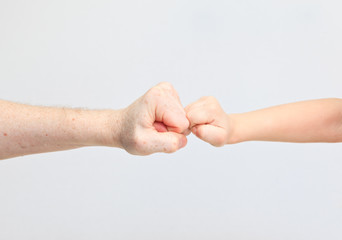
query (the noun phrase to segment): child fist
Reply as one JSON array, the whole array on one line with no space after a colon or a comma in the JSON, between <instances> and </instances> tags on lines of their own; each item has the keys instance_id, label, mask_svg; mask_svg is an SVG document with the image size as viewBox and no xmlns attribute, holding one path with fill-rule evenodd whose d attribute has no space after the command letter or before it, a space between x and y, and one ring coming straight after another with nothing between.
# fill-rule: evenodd
<instances>
[{"instance_id":1,"label":"child fist","mask_svg":"<svg viewBox=\"0 0 342 240\"><path fill-rule=\"evenodd\" d=\"M190 128L193 133L199 138L213 145L218 147L230 143L231 128L231 124L228 115L224 112L219 103L214 97L202 97L197 101L193 103L188 105L185 109L188 118L190 123Z\"/></svg>"}]
</instances>

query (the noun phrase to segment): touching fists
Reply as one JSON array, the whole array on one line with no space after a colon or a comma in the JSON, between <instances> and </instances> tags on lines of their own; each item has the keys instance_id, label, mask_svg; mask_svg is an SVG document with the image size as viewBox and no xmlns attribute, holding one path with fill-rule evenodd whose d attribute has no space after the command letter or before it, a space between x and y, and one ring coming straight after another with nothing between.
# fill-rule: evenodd
<instances>
[{"instance_id":1,"label":"touching fists","mask_svg":"<svg viewBox=\"0 0 342 240\"><path fill-rule=\"evenodd\" d=\"M185 109L187 116L190 122L190 128L193 133L198 137L203 140L215 146L222 146L230 142L230 135L231 123L227 114L223 110L217 100L213 97L202 97L197 101L187 106Z\"/></svg>"},{"instance_id":2,"label":"touching fists","mask_svg":"<svg viewBox=\"0 0 342 240\"><path fill-rule=\"evenodd\" d=\"M161 83L152 88L145 94L128 107L122 111L120 137L121 145L128 153L139 155L146 155L158 152L164 152L169 153L174 152L186 145L187 141L186 135L189 133L189 123L184 109L181 103L177 93L170 83Z\"/></svg>"},{"instance_id":3,"label":"touching fists","mask_svg":"<svg viewBox=\"0 0 342 240\"><path fill-rule=\"evenodd\" d=\"M90 146L98 146L121 147L131 154L146 155L158 152L172 153L187 145L187 136L191 131L199 138L215 146L250 141L308 142L342 142L342 99L335 98L312 100L286 104L244 113L232 114L226 114L214 97L204 97L189 105L184 109L174 88L168 83L161 83L151 89L127 108L119 110L91 110L33 106L0 100L0 159L4 159L31 154L66 150Z\"/></svg>"}]
</instances>

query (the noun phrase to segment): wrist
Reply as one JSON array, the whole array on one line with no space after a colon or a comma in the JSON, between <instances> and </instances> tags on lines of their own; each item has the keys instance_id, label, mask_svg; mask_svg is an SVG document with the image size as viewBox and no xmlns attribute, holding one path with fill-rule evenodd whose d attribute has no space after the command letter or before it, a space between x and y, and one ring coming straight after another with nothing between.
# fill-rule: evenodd
<instances>
[{"instance_id":1,"label":"wrist","mask_svg":"<svg viewBox=\"0 0 342 240\"><path fill-rule=\"evenodd\" d=\"M238 119L239 118L239 114L228 114L226 115L228 126L228 135L227 139L226 144L234 144L238 143L243 142L243 139L241 135L241 131L239 131L240 127L239 126L240 123Z\"/></svg>"},{"instance_id":2,"label":"wrist","mask_svg":"<svg viewBox=\"0 0 342 240\"><path fill-rule=\"evenodd\" d=\"M120 138L121 121L122 111L120 110L83 110L79 111L73 112L69 118L71 123L72 129L74 129L74 138L78 140L80 146L100 146L117 147L121 147Z\"/></svg>"},{"instance_id":3,"label":"wrist","mask_svg":"<svg viewBox=\"0 0 342 240\"><path fill-rule=\"evenodd\" d=\"M103 133L103 141L101 145L111 147L123 148L122 143L122 135L123 123L122 125L125 110L123 109L119 110L106 110L104 113L106 121L105 121Z\"/></svg>"}]
</instances>

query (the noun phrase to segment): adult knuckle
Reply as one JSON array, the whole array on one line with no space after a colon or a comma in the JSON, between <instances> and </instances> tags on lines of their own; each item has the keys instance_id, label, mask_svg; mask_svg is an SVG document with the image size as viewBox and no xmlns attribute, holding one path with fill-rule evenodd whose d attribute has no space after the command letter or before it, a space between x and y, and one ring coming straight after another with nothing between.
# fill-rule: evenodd
<instances>
[{"instance_id":1,"label":"adult knuckle","mask_svg":"<svg viewBox=\"0 0 342 240\"><path fill-rule=\"evenodd\" d=\"M159 85L150 89L146 94L148 98L160 99L165 100L170 96L174 96L173 90L170 88L166 86L161 85L160 87Z\"/></svg>"},{"instance_id":2,"label":"adult knuckle","mask_svg":"<svg viewBox=\"0 0 342 240\"><path fill-rule=\"evenodd\" d=\"M149 89L146 94L145 97L148 98L154 97L156 96L160 96L161 92L159 88L158 87L154 87L150 89Z\"/></svg>"},{"instance_id":3,"label":"adult knuckle","mask_svg":"<svg viewBox=\"0 0 342 240\"><path fill-rule=\"evenodd\" d=\"M136 135L135 137L134 135L133 142L133 147L137 152L141 153L145 153L147 143L145 139L138 135Z\"/></svg>"}]
</instances>

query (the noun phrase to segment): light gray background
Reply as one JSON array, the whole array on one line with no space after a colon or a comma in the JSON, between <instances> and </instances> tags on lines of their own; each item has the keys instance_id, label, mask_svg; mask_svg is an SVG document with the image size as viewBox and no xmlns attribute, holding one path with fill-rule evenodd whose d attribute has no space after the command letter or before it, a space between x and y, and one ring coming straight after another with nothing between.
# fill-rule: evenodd
<instances>
[{"instance_id":1,"label":"light gray background","mask_svg":"<svg viewBox=\"0 0 342 240\"><path fill-rule=\"evenodd\" d=\"M204 95L215 95L227 112L242 112L287 102L326 97L342 97L342 18L340 1L323 0L245 1L192 0L164 1L153 0L145 1L36 0L32 1L0 0L0 98L26 103L42 105L117 109L127 106L151 87L161 81L170 81L178 91L184 106ZM0 239L128 239L242 239L304 239L342 239L342 144L297 144L253 142L215 148L190 135L188 147L174 154L157 154L146 157L131 156L121 149L92 148L23 157L0 162Z\"/></svg>"}]
</instances>

